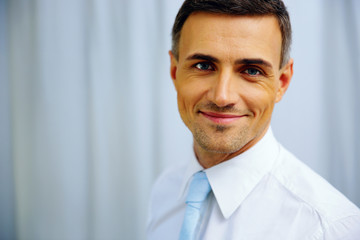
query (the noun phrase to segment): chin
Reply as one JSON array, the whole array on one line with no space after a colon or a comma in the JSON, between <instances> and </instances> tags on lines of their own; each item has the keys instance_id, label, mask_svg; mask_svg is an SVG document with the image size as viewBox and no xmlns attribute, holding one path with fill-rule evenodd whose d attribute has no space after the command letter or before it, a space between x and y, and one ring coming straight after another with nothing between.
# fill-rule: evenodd
<instances>
[{"instance_id":1,"label":"chin","mask_svg":"<svg viewBox=\"0 0 360 240\"><path fill-rule=\"evenodd\" d=\"M219 143L217 140L215 143L208 142L206 143L202 142L200 143L198 142L201 147L208 152L218 153L225 154L231 154L236 152L242 149L246 143L244 144L237 142L224 143L224 142Z\"/></svg>"},{"instance_id":2,"label":"chin","mask_svg":"<svg viewBox=\"0 0 360 240\"><path fill-rule=\"evenodd\" d=\"M208 152L215 153L227 154L231 154L236 152L242 149L247 143L248 142L244 139L232 139L227 138L227 139L213 137L213 138L208 137L210 136L203 137L205 136L194 136L197 143L201 148Z\"/></svg>"},{"instance_id":3,"label":"chin","mask_svg":"<svg viewBox=\"0 0 360 240\"><path fill-rule=\"evenodd\" d=\"M201 127L196 127L198 128L194 128L193 135L195 140L199 146L203 149L208 152L218 153L229 154L236 152L242 149L251 139L248 135L248 128L237 129L236 131L231 131L229 128L230 131L217 127L215 131L209 131Z\"/></svg>"}]
</instances>

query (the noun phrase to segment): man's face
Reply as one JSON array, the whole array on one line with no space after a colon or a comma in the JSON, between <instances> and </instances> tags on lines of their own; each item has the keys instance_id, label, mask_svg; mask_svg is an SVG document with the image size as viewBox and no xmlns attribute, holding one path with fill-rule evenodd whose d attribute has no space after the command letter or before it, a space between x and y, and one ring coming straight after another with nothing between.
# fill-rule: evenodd
<instances>
[{"instance_id":1,"label":"man's face","mask_svg":"<svg viewBox=\"0 0 360 240\"><path fill-rule=\"evenodd\" d=\"M183 121L193 134L195 147L203 151L208 152L229 154L242 152L254 145L265 133L269 126L274 104L279 101L286 90L292 75L292 60L280 70L281 34L277 20L272 16L238 16L218 15L198 12L191 15L186 21L182 29L179 45L179 56L178 61L170 52L171 60L171 75L177 92L179 112Z\"/></svg>"}]
</instances>

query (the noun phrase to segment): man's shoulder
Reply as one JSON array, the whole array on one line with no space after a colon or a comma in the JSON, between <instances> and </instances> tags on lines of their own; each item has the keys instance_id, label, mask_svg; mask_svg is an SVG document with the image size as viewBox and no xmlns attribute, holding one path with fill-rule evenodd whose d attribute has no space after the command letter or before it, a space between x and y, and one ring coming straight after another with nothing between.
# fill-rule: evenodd
<instances>
[{"instance_id":1,"label":"man's shoulder","mask_svg":"<svg viewBox=\"0 0 360 240\"><path fill-rule=\"evenodd\" d=\"M176 212L180 190L184 174L186 170L186 164L175 164L175 165L168 167L162 172L153 185L149 204L148 232L152 232L156 227L158 223L165 219L168 214Z\"/></svg>"},{"instance_id":2,"label":"man's shoulder","mask_svg":"<svg viewBox=\"0 0 360 240\"><path fill-rule=\"evenodd\" d=\"M175 186L180 185L183 177L186 170L187 164L185 163L177 163L179 164L174 164L165 168L157 178L155 182L153 187L154 189L161 188L168 188L174 189Z\"/></svg>"},{"instance_id":3,"label":"man's shoulder","mask_svg":"<svg viewBox=\"0 0 360 240\"><path fill-rule=\"evenodd\" d=\"M175 200L179 195L179 190L181 186L185 171L186 171L186 163L182 163L178 164L175 164L166 168L157 178L152 188L152 197L151 195L152 202L159 202L160 199L162 203L175 201Z\"/></svg>"},{"instance_id":4,"label":"man's shoulder","mask_svg":"<svg viewBox=\"0 0 360 240\"><path fill-rule=\"evenodd\" d=\"M324 224L332 225L340 220L356 215L360 219L360 209L348 199L325 179L311 169L305 164L299 160L291 153L281 146L279 160L271 173L284 187L288 191L318 214Z\"/></svg>"}]
</instances>

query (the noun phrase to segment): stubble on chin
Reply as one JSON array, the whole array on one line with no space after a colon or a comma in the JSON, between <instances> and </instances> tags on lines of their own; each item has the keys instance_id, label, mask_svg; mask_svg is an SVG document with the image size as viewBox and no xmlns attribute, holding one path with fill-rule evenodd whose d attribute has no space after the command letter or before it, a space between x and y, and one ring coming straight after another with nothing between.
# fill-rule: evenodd
<instances>
[{"instance_id":1,"label":"stubble on chin","mask_svg":"<svg viewBox=\"0 0 360 240\"><path fill-rule=\"evenodd\" d=\"M194 126L193 135L194 139L201 148L208 152L227 154L230 154L240 150L240 149L244 147L247 143L246 137L249 129L245 128L235 131L231 127L220 125L214 125L208 128L210 129L205 129L205 126Z\"/></svg>"},{"instance_id":2,"label":"stubble on chin","mask_svg":"<svg viewBox=\"0 0 360 240\"><path fill-rule=\"evenodd\" d=\"M226 131L227 127L220 125L216 125L215 128L216 128L216 132L220 133L224 133Z\"/></svg>"}]
</instances>

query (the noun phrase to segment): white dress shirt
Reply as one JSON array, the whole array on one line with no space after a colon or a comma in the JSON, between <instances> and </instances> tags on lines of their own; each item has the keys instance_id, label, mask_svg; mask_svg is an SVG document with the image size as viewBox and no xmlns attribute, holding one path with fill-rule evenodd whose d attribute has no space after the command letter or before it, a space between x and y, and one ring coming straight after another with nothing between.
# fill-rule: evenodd
<instances>
[{"instance_id":1,"label":"white dress shirt","mask_svg":"<svg viewBox=\"0 0 360 240\"><path fill-rule=\"evenodd\" d=\"M197 239L217 240L230 240L234 239L249 240L320 240L360 240L360 210L344 196L321 177L315 173L280 145L275 139L270 129L262 139L252 148L236 157L205 170L209 180L212 190L207 199L200 228L198 230ZM158 179L153 188L147 234L149 240L173 240L178 239L186 207L185 200L188 187L194 173L203 169L199 164L195 157L189 162L166 170Z\"/></svg>"}]
</instances>

